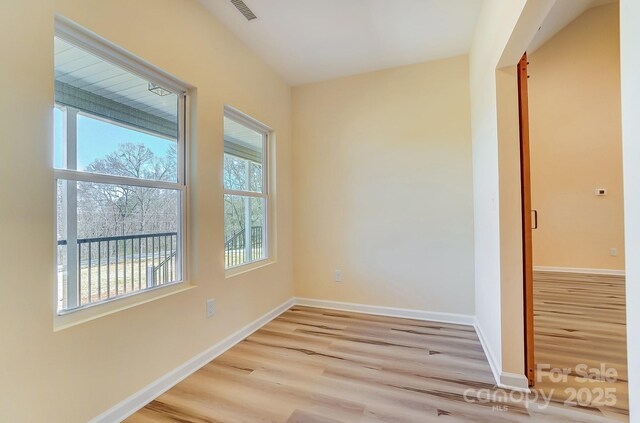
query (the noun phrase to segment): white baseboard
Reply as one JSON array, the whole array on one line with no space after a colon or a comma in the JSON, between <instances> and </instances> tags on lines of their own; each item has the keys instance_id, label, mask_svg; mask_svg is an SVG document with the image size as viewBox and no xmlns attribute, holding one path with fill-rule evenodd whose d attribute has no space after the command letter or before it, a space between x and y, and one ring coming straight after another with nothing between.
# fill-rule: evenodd
<instances>
[{"instance_id":1,"label":"white baseboard","mask_svg":"<svg viewBox=\"0 0 640 423\"><path fill-rule=\"evenodd\" d=\"M530 392L528 384L528 380L524 374L516 374L502 371L501 366L497 361L478 321L475 318L474 327L489 363L496 385L501 388L525 392Z\"/></svg>"},{"instance_id":2,"label":"white baseboard","mask_svg":"<svg viewBox=\"0 0 640 423\"><path fill-rule=\"evenodd\" d=\"M529 393L530 392L529 383L527 377L523 374L519 374L501 371L500 376L500 383L497 385L502 388Z\"/></svg>"},{"instance_id":3,"label":"white baseboard","mask_svg":"<svg viewBox=\"0 0 640 423\"><path fill-rule=\"evenodd\" d=\"M181 365L96 417L89 423L108 423L119 422L125 419L154 399L229 349L294 305L294 299L292 298L246 326Z\"/></svg>"},{"instance_id":4,"label":"white baseboard","mask_svg":"<svg viewBox=\"0 0 640 423\"><path fill-rule=\"evenodd\" d=\"M378 315L448 323L474 326L477 333L493 374L497 387L518 391L530 392L528 385L528 380L524 374L518 374L501 371L499 366L488 344L480 326L475 316L469 315L435 312L378 306L323 300L304 298L295 298L296 305L310 306L336 310L355 312Z\"/></svg>"},{"instance_id":5,"label":"white baseboard","mask_svg":"<svg viewBox=\"0 0 640 423\"><path fill-rule=\"evenodd\" d=\"M471 315L428 311L381 306L367 305L363 304L304 298L297 297L294 302L299 305L337 310L363 313L376 315L423 320L445 323L450 323L474 326L475 317Z\"/></svg>"},{"instance_id":6,"label":"white baseboard","mask_svg":"<svg viewBox=\"0 0 640 423\"><path fill-rule=\"evenodd\" d=\"M104 412L90 421L90 423L109 423L122 421L187 377L232 347L293 306L299 305L386 316L474 326L486 355L497 385L502 388L524 391L528 391L528 382L525 376L501 371L477 321L475 316L470 315L427 311L360 304L304 298L292 298L241 329L181 365Z\"/></svg>"},{"instance_id":7,"label":"white baseboard","mask_svg":"<svg viewBox=\"0 0 640 423\"><path fill-rule=\"evenodd\" d=\"M496 385L500 385L500 375L501 367L496 360L494 355L487 341L483 331L477 319L474 319L474 327L486 356L496 383Z\"/></svg>"},{"instance_id":8,"label":"white baseboard","mask_svg":"<svg viewBox=\"0 0 640 423\"><path fill-rule=\"evenodd\" d=\"M587 274L604 275L621 276L625 276L625 270L607 269L580 268L561 267L541 266L534 266L533 270L539 272L549 272L570 273Z\"/></svg>"}]
</instances>

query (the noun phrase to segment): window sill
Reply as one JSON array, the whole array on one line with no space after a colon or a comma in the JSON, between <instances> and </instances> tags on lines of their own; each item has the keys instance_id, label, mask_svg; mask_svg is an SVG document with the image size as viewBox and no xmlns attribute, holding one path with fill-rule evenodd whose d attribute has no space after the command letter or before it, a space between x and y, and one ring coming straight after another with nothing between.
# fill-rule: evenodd
<instances>
[{"instance_id":1,"label":"window sill","mask_svg":"<svg viewBox=\"0 0 640 423\"><path fill-rule=\"evenodd\" d=\"M229 278L253 271L257 269L269 266L276 262L274 259L266 258L261 260L256 261L228 269L225 272L225 277Z\"/></svg>"},{"instance_id":2,"label":"window sill","mask_svg":"<svg viewBox=\"0 0 640 423\"><path fill-rule=\"evenodd\" d=\"M53 320L53 328L54 332L62 330L128 309L176 294L191 290L197 285L191 285L187 282L182 282L130 296L115 299L111 301L95 305L90 307L73 310L59 314L55 312Z\"/></svg>"}]
</instances>

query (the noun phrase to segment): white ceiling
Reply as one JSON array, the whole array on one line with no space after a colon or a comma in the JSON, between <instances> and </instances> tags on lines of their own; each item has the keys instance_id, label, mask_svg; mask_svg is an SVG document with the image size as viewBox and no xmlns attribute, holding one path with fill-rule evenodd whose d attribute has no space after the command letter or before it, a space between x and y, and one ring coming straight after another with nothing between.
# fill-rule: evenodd
<instances>
[{"instance_id":1,"label":"white ceiling","mask_svg":"<svg viewBox=\"0 0 640 423\"><path fill-rule=\"evenodd\" d=\"M228 0L199 0L202 4L275 70L292 86L403 65L450 57L468 53L481 7L482 0L243 0L259 18L248 22Z\"/></svg>"},{"instance_id":2,"label":"white ceiling","mask_svg":"<svg viewBox=\"0 0 640 423\"><path fill-rule=\"evenodd\" d=\"M566 26L587 10L593 7L615 2L618 0L557 0L553 6L528 49L528 53L532 53L549 40Z\"/></svg>"}]
</instances>

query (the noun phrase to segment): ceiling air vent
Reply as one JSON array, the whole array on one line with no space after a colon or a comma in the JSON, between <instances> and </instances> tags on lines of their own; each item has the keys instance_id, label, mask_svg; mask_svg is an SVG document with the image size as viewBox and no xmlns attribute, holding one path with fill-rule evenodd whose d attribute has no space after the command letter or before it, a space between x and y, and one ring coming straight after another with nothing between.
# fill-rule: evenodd
<instances>
[{"instance_id":1,"label":"ceiling air vent","mask_svg":"<svg viewBox=\"0 0 640 423\"><path fill-rule=\"evenodd\" d=\"M231 0L231 2L245 17L248 21L250 21L254 19L257 19L257 17L245 3L241 0Z\"/></svg>"}]
</instances>

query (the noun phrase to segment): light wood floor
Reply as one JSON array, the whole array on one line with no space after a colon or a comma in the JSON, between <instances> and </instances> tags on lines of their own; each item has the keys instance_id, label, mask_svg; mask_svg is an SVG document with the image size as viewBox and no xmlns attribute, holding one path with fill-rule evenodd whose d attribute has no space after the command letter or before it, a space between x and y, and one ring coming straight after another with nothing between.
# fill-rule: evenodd
<instances>
[{"instance_id":1,"label":"light wood floor","mask_svg":"<svg viewBox=\"0 0 640 423\"><path fill-rule=\"evenodd\" d=\"M541 372L542 380L536 384L536 389L553 394L554 401L563 402L569 398L574 389L588 388L592 395L584 394L581 403L593 411L623 421L628 421L628 400L626 350L625 277L545 272L537 272L534 276L534 304L535 354L536 362L548 364L555 368L573 369L568 375L566 382L551 382L548 372ZM575 370L579 364L585 364L590 368L600 368L601 363L617 372L617 382L612 383L600 381L580 382ZM613 389L617 400L614 406L603 406L598 397L602 389Z\"/></svg>"},{"instance_id":2,"label":"light wood floor","mask_svg":"<svg viewBox=\"0 0 640 423\"><path fill-rule=\"evenodd\" d=\"M300 423L463 422L600 422L608 420L573 408L554 404L541 411L533 403L528 407L516 396L512 401L504 403L498 401L478 402L483 393L501 393L494 387L492 374L473 327L368 315L304 307L294 307L159 397L126 421L131 423L154 422L266 422Z\"/></svg>"}]
</instances>

